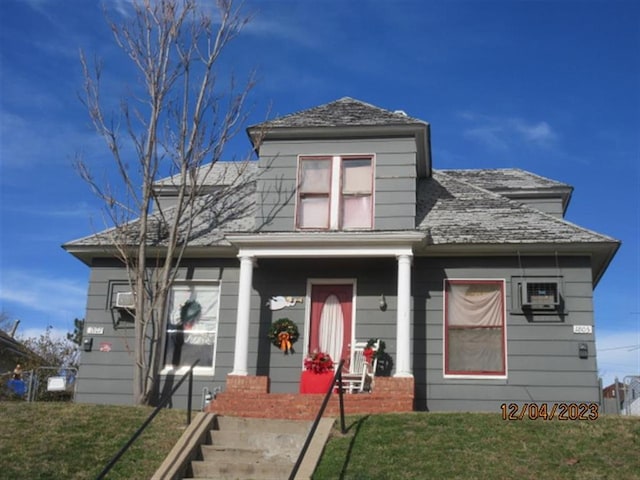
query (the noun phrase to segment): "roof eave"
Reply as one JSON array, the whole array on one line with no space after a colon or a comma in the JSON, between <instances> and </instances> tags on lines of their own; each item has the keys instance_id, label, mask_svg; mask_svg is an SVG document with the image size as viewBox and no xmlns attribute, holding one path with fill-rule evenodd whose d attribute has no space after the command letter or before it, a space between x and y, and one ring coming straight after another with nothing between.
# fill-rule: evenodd
<instances>
[{"instance_id":1,"label":"roof eave","mask_svg":"<svg viewBox=\"0 0 640 480\"><path fill-rule=\"evenodd\" d=\"M93 260L99 258L120 258L118 251L114 246L104 245L76 245L66 244L61 247L88 266L92 266ZM224 242L224 244L216 245L191 245L185 251L182 258L209 258L213 257L226 258L231 258L237 256L237 249L231 244ZM161 246L148 246L147 251L148 257L161 257L166 248ZM131 246L131 252L136 246Z\"/></svg>"},{"instance_id":2,"label":"roof eave","mask_svg":"<svg viewBox=\"0 0 640 480\"><path fill-rule=\"evenodd\" d=\"M609 266L621 244L619 241L611 241L572 243L494 243L490 244L470 243L440 244L429 244L416 253L420 256L451 256L474 255L499 256L514 254L539 255L559 254L571 256L588 256L591 260L592 282L595 288Z\"/></svg>"}]
</instances>

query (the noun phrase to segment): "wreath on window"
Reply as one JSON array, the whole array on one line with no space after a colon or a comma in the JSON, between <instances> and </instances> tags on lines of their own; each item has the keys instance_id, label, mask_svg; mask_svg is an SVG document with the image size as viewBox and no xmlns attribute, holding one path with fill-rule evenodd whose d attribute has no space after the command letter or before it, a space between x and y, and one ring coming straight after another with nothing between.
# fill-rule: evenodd
<instances>
[{"instance_id":1,"label":"wreath on window","mask_svg":"<svg viewBox=\"0 0 640 480\"><path fill-rule=\"evenodd\" d=\"M201 314L202 308L200 304L195 300L188 300L180 307L180 323L184 328L188 330L192 328L199 318Z\"/></svg>"},{"instance_id":2,"label":"wreath on window","mask_svg":"<svg viewBox=\"0 0 640 480\"><path fill-rule=\"evenodd\" d=\"M282 318L272 323L272 324L269 330L268 336L272 343L286 354L290 353L294 353L293 344L299 339L299 332L296 324L287 318Z\"/></svg>"}]
</instances>

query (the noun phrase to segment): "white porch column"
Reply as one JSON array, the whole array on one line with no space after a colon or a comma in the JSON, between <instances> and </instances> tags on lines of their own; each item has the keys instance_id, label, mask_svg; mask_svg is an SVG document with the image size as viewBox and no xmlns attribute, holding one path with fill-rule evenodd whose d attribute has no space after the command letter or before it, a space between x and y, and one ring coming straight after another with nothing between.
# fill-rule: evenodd
<instances>
[{"instance_id":1,"label":"white porch column","mask_svg":"<svg viewBox=\"0 0 640 480\"><path fill-rule=\"evenodd\" d=\"M238 294L237 316L234 357L234 365L231 375L241 375L246 376L248 373L247 365L248 361L248 349L250 318L250 306L254 257L243 255L238 258L240 258L240 270Z\"/></svg>"},{"instance_id":2,"label":"white porch column","mask_svg":"<svg viewBox=\"0 0 640 480\"><path fill-rule=\"evenodd\" d=\"M411 362L411 342L410 319L411 291L411 255L407 254L401 254L397 256L398 267L397 296L397 324L396 343L397 347L396 356L396 370L395 377L412 377Z\"/></svg>"}]
</instances>

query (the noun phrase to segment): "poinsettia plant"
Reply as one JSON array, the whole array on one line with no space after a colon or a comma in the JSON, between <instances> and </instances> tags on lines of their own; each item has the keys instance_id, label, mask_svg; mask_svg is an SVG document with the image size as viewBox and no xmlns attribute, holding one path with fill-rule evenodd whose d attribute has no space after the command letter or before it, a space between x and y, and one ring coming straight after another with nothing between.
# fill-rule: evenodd
<instances>
[{"instance_id":1,"label":"poinsettia plant","mask_svg":"<svg viewBox=\"0 0 640 480\"><path fill-rule=\"evenodd\" d=\"M386 345L384 341L372 338L368 340L368 341L363 353L368 363L371 363L374 358L380 360L384 357Z\"/></svg>"},{"instance_id":2,"label":"poinsettia plant","mask_svg":"<svg viewBox=\"0 0 640 480\"><path fill-rule=\"evenodd\" d=\"M305 357L304 364L305 370L320 374L321 373L325 373L334 370L334 363L332 359L329 354L323 352L315 351L306 358Z\"/></svg>"}]
</instances>

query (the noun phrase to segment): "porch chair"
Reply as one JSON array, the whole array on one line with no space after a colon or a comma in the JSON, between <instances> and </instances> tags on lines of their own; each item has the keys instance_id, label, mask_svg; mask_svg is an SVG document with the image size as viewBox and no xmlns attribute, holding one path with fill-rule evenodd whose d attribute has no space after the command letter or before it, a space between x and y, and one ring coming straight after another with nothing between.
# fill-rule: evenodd
<instances>
[{"instance_id":1,"label":"porch chair","mask_svg":"<svg viewBox=\"0 0 640 480\"><path fill-rule=\"evenodd\" d=\"M374 382L375 374L377 366L377 358L374 356L370 365L366 360L364 352L368 342L354 342L352 349L353 356L348 373L342 373L343 389L346 393L352 393L368 391L372 391ZM381 340L377 340L373 346L373 350L377 351Z\"/></svg>"}]
</instances>

